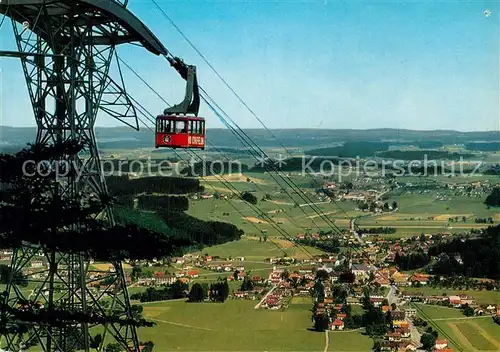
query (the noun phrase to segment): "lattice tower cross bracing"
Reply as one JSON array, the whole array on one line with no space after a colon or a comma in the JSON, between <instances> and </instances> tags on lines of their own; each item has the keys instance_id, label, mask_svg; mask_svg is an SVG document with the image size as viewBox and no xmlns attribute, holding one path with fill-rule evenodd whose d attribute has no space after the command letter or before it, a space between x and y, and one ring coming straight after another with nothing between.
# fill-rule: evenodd
<instances>
[{"instance_id":1,"label":"lattice tower cross bracing","mask_svg":"<svg viewBox=\"0 0 500 352\"><path fill-rule=\"evenodd\" d=\"M110 78L110 67L116 55L115 49L118 44L135 42L156 55L166 55L167 51L158 39L126 8L126 4L113 0L62 0L58 1L36 0L1 0L0 12L11 19L18 52L2 51L0 55L20 58L37 126L36 143L50 144L66 141L76 141L83 144L86 156L72 155L65 162L72 163L80 171L78 177L73 174L62 179L58 193L62 196L71 197L81 192L96 195L107 194L106 184L101 167L94 129L99 110L138 130L138 123L135 109L127 94L121 73L117 79ZM13 279L9 280L6 290L6 303L13 308L26 300L72 311L81 311L104 317L113 313L125 318L132 317L123 268L120 262L111 263L111 270L97 270L90 264L92 259L83 254L71 254L46 250L36 246L27 244L13 250L11 279L21 272L28 277L30 290L23 288ZM89 351L91 336L99 332L105 335L99 350L103 348L104 343L116 342L132 352L140 349L135 327L110 323L101 326L91 323L69 322L61 326L33 323L27 336L4 335L8 351L20 350L25 343L34 342L45 351L71 351L75 349ZM114 221L111 209L103 208L101 213L97 215L112 225ZM102 280L106 281L106 286L96 290L90 286ZM40 260L45 264L41 267L32 267L35 260Z\"/></svg>"}]
</instances>

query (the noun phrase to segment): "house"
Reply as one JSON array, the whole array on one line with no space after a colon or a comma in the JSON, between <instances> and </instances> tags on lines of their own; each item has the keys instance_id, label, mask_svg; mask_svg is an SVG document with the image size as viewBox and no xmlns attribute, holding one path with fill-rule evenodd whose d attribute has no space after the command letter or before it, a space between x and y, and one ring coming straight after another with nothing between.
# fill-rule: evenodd
<instances>
[{"instance_id":1,"label":"house","mask_svg":"<svg viewBox=\"0 0 500 352\"><path fill-rule=\"evenodd\" d=\"M337 186L335 182L326 182L323 187L325 189L333 189L337 187L335 186Z\"/></svg>"},{"instance_id":2,"label":"house","mask_svg":"<svg viewBox=\"0 0 500 352\"><path fill-rule=\"evenodd\" d=\"M391 341L400 341L401 339L401 333L397 332L388 332L387 335L388 340Z\"/></svg>"},{"instance_id":3,"label":"house","mask_svg":"<svg viewBox=\"0 0 500 352\"><path fill-rule=\"evenodd\" d=\"M424 274L416 274L418 273L414 274L409 278L409 281L413 284L417 283L423 285L427 285L428 281L429 283L429 277L431 276Z\"/></svg>"},{"instance_id":4,"label":"house","mask_svg":"<svg viewBox=\"0 0 500 352\"><path fill-rule=\"evenodd\" d=\"M176 280L176 278L174 276L160 272L155 272L154 275L155 282L158 284L170 284L175 282Z\"/></svg>"},{"instance_id":5,"label":"house","mask_svg":"<svg viewBox=\"0 0 500 352\"><path fill-rule=\"evenodd\" d=\"M413 308L407 308L406 310L405 308L405 313L407 317L413 317L417 315L417 310Z\"/></svg>"},{"instance_id":6,"label":"house","mask_svg":"<svg viewBox=\"0 0 500 352\"><path fill-rule=\"evenodd\" d=\"M395 330L395 332L396 332L400 333L401 337L406 339L411 337L411 332L409 327L403 327Z\"/></svg>"},{"instance_id":7,"label":"house","mask_svg":"<svg viewBox=\"0 0 500 352\"><path fill-rule=\"evenodd\" d=\"M487 310L491 312L494 312L496 309L497 308L493 305L489 305L486 307L486 311Z\"/></svg>"},{"instance_id":8,"label":"house","mask_svg":"<svg viewBox=\"0 0 500 352\"><path fill-rule=\"evenodd\" d=\"M176 264L183 264L185 263L185 259L183 257L179 257L175 259L174 260Z\"/></svg>"},{"instance_id":9,"label":"house","mask_svg":"<svg viewBox=\"0 0 500 352\"><path fill-rule=\"evenodd\" d=\"M406 315L405 311L400 311L396 310L391 312L391 316L393 320L404 320L406 319Z\"/></svg>"},{"instance_id":10,"label":"house","mask_svg":"<svg viewBox=\"0 0 500 352\"><path fill-rule=\"evenodd\" d=\"M449 296L448 299L451 305L455 306L456 308L460 307L461 303L461 298L458 296Z\"/></svg>"},{"instance_id":11,"label":"house","mask_svg":"<svg viewBox=\"0 0 500 352\"><path fill-rule=\"evenodd\" d=\"M406 341L400 341L399 344L399 350L406 351L415 351L419 348L413 342L409 340L404 340Z\"/></svg>"},{"instance_id":12,"label":"house","mask_svg":"<svg viewBox=\"0 0 500 352\"><path fill-rule=\"evenodd\" d=\"M330 325L330 329L333 330L343 330L344 326L344 322L342 320L338 319L335 319Z\"/></svg>"},{"instance_id":13,"label":"house","mask_svg":"<svg viewBox=\"0 0 500 352\"><path fill-rule=\"evenodd\" d=\"M408 321L404 320L394 320L393 322L393 326L395 329L398 328L402 328L409 327L409 325Z\"/></svg>"},{"instance_id":14,"label":"house","mask_svg":"<svg viewBox=\"0 0 500 352\"><path fill-rule=\"evenodd\" d=\"M397 272L392 276L392 280L393 280L395 285L400 286L404 286L408 285L409 275Z\"/></svg>"},{"instance_id":15,"label":"house","mask_svg":"<svg viewBox=\"0 0 500 352\"><path fill-rule=\"evenodd\" d=\"M31 261L31 267L34 268L39 268L43 267L43 262L40 260L35 260Z\"/></svg>"},{"instance_id":16,"label":"house","mask_svg":"<svg viewBox=\"0 0 500 352\"><path fill-rule=\"evenodd\" d=\"M448 341L445 339L438 339L437 341L436 339L435 347L436 349L441 350L447 347L448 347Z\"/></svg>"},{"instance_id":17,"label":"house","mask_svg":"<svg viewBox=\"0 0 500 352\"><path fill-rule=\"evenodd\" d=\"M190 270L192 271L188 271L188 276L194 278L200 277L199 276L199 270Z\"/></svg>"},{"instance_id":18,"label":"house","mask_svg":"<svg viewBox=\"0 0 500 352\"><path fill-rule=\"evenodd\" d=\"M461 304L463 305L467 304L469 306L474 306L476 305L476 301L472 299L468 298L464 299L461 299Z\"/></svg>"},{"instance_id":19,"label":"house","mask_svg":"<svg viewBox=\"0 0 500 352\"><path fill-rule=\"evenodd\" d=\"M382 297L370 297L370 302L376 307L378 307L382 305L382 302L386 299Z\"/></svg>"},{"instance_id":20,"label":"house","mask_svg":"<svg viewBox=\"0 0 500 352\"><path fill-rule=\"evenodd\" d=\"M363 278L361 279L367 278L369 273L374 270L368 266L363 264L352 264L351 269L351 270L356 277L359 278Z\"/></svg>"}]
</instances>

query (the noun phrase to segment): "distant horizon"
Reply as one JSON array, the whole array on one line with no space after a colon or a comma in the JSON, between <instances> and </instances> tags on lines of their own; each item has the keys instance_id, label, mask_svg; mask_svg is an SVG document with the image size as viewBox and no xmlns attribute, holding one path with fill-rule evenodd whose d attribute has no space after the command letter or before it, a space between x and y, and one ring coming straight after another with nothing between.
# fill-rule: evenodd
<instances>
[{"instance_id":1,"label":"distant horizon","mask_svg":"<svg viewBox=\"0 0 500 352\"><path fill-rule=\"evenodd\" d=\"M425 132L444 132L467 133L493 133L497 132L500 133L500 128L497 130L467 130L441 129L422 129L400 128L385 127L375 128L329 128L311 127L273 128L254 127L248 128L242 128L242 130L268 130L272 131L287 130L307 130L330 131L378 131L383 130ZM95 126L95 129L125 129L133 131L134 129L128 126L122 125L116 126ZM0 125L0 129L5 128L28 129L37 129L37 126L22 126ZM206 128L206 130L230 130L227 128L215 127L213 128ZM139 131L147 130L152 133L145 127L140 127Z\"/></svg>"},{"instance_id":2,"label":"distant horizon","mask_svg":"<svg viewBox=\"0 0 500 352\"><path fill-rule=\"evenodd\" d=\"M414 130L495 131L500 128L500 109L499 88L500 3L490 1L382 1L225 1L162 1L159 5L210 64L206 63L153 4L150 0L130 0L127 8L151 30L172 54L197 67L198 82L217 104L243 129L260 128L260 123L212 71L211 66L224 78L266 126L274 130L284 126L297 129L306 124L307 128L332 129L377 129L379 125ZM152 92L127 67L123 67L123 78L128 93L154 116L161 113L168 105L182 100L185 90L185 82L163 57L156 56L134 45L119 45L116 52L158 95ZM15 126L36 126L20 60L0 57L0 123ZM11 26L3 25L0 29L0 50L18 50ZM203 102L198 115L207 118L207 129L224 128L223 124ZM114 127L116 120L101 113L96 122L103 127ZM116 64L109 70L116 80L117 69Z\"/></svg>"}]
</instances>

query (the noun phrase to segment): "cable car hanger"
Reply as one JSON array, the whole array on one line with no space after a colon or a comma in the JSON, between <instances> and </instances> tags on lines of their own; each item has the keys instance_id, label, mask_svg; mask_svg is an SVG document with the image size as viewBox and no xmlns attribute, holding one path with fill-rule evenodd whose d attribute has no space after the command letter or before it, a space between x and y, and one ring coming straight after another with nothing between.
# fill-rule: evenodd
<instances>
[{"instance_id":1,"label":"cable car hanger","mask_svg":"<svg viewBox=\"0 0 500 352\"><path fill-rule=\"evenodd\" d=\"M192 65L186 65L183 60L177 57L166 57L172 67L174 67L181 77L186 80L186 87L185 98L180 104L174 105L168 108L164 109L164 115L177 115L184 114L182 115L193 114L198 117L200 102L199 90L196 73L196 66Z\"/></svg>"},{"instance_id":2,"label":"cable car hanger","mask_svg":"<svg viewBox=\"0 0 500 352\"><path fill-rule=\"evenodd\" d=\"M188 148L205 149L205 119L198 116L200 101L199 88L196 75L196 67L192 65L186 65L183 60L177 57L167 57L171 66L175 68L182 78L186 80L186 90L184 100L179 104L164 109L163 115L157 116L156 120L155 147L178 148Z\"/></svg>"}]
</instances>

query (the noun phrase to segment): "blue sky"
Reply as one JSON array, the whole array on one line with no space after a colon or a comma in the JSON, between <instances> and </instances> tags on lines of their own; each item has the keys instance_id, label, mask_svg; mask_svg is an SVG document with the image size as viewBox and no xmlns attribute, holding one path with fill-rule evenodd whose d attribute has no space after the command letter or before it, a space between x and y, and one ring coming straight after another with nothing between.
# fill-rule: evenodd
<instances>
[{"instance_id":1,"label":"blue sky","mask_svg":"<svg viewBox=\"0 0 500 352\"><path fill-rule=\"evenodd\" d=\"M499 85L499 4L493 1L342 1L325 0L312 1L156 1L221 74L270 128L386 128L480 130L500 130ZM238 101L149 0L129 0L129 7L163 42L172 53L197 66L200 83L241 127L260 127L259 123ZM24 126L35 125L20 65L16 59L0 59L2 88L0 113L2 125ZM136 47L122 46L118 50L121 57L135 69L170 102L181 101L184 91L184 83L165 60ZM124 67L127 90L156 116L165 105ZM0 30L0 50L15 50L9 21ZM208 127L221 127L222 123L203 105L200 114L206 117ZM98 119L97 126L116 126L117 122L104 115ZM485 9L492 11L489 17L484 16Z\"/></svg>"}]
</instances>

